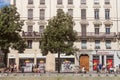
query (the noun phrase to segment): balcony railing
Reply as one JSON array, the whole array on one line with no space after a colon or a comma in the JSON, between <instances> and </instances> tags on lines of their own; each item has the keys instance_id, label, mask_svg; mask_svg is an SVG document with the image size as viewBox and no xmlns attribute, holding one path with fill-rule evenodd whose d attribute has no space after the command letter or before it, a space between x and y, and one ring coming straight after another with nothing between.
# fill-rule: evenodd
<instances>
[{"instance_id":1,"label":"balcony railing","mask_svg":"<svg viewBox=\"0 0 120 80\"><path fill-rule=\"evenodd\" d=\"M41 38L41 33L37 32L24 32L23 30L22 35L22 37L25 38Z\"/></svg>"},{"instance_id":2,"label":"balcony railing","mask_svg":"<svg viewBox=\"0 0 120 80\"><path fill-rule=\"evenodd\" d=\"M95 32L88 32L86 33L78 32L78 37L83 38L115 38L116 37L116 33L114 32L109 33L111 34L106 34L106 32L101 32L98 34L93 33Z\"/></svg>"}]
</instances>

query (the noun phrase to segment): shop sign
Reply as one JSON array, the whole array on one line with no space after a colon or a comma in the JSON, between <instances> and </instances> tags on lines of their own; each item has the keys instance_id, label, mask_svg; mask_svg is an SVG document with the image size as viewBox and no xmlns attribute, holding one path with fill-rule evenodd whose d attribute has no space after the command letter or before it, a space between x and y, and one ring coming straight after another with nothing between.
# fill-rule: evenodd
<instances>
[{"instance_id":1,"label":"shop sign","mask_svg":"<svg viewBox=\"0 0 120 80\"><path fill-rule=\"evenodd\" d=\"M101 51L103 52L98 52L95 54L109 54L109 52Z\"/></svg>"}]
</instances>

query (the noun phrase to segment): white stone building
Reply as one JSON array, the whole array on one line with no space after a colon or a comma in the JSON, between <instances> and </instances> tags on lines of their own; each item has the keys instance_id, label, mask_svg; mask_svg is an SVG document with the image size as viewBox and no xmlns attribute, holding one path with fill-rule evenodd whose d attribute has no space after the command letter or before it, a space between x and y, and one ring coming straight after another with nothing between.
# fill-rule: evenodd
<instances>
[{"instance_id":1,"label":"white stone building","mask_svg":"<svg viewBox=\"0 0 120 80\"><path fill-rule=\"evenodd\" d=\"M77 57L73 55L69 56L61 55L62 60L61 67L61 71L65 71L64 61L71 61L71 68L77 65L81 66L79 67L85 66L85 67L87 71L91 71L96 70L97 64L99 64L106 65L108 69L109 68L115 66L119 66L120 64L120 13L120 0L11 0L11 5L16 5L17 9L20 14L21 20L25 20L21 35L26 41L27 45L28 43L28 48L22 53L21 54L14 50L11 50L8 57L8 64L9 64L14 61L17 65L17 66L21 66L22 63L27 62L32 63L38 65L40 61L44 61L46 64L46 71L48 68L48 71L53 71L57 70L57 54L51 56L55 56L51 59L49 56L49 59L45 59L48 57L46 56L42 56L39 46L40 46L40 41L41 37L40 35L46 27L47 23L47 21L51 18L56 15L57 9L63 9L64 12L67 12L72 16L75 23L74 30L76 30L78 33L79 40L74 43L74 47L75 46L81 50L77 53ZM50 62L54 64L55 65L49 65L50 61L47 60L53 60Z\"/></svg>"}]
</instances>

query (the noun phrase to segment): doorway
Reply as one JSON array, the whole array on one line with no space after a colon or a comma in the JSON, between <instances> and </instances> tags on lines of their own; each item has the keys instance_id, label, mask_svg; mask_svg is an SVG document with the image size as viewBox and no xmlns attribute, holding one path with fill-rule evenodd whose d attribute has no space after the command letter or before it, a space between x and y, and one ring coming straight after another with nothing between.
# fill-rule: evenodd
<instances>
[{"instance_id":1,"label":"doorway","mask_svg":"<svg viewBox=\"0 0 120 80\"><path fill-rule=\"evenodd\" d=\"M80 55L80 59L79 57L80 61L80 69L84 66L86 71L89 71L89 56L87 54L84 54Z\"/></svg>"}]
</instances>

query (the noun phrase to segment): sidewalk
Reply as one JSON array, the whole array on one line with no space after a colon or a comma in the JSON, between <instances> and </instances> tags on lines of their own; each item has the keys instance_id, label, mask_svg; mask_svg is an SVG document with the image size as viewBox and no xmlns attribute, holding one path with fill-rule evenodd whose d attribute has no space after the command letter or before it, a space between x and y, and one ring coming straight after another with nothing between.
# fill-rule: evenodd
<instances>
[{"instance_id":1,"label":"sidewalk","mask_svg":"<svg viewBox=\"0 0 120 80\"><path fill-rule=\"evenodd\" d=\"M113 74L105 73L98 73L94 72L84 73L76 73L70 72L72 73L67 72L63 72L59 73L55 72L51 73L52 72L47 72L45 73L0 73L0 77L2 77L9 76L7 77L12 76L77 76L90 77L94 77L103 76L101 77L110 76L120 76L120 74L116 74L115 72L115 74L111 73Z\"/></svg>"}]
</instances>

